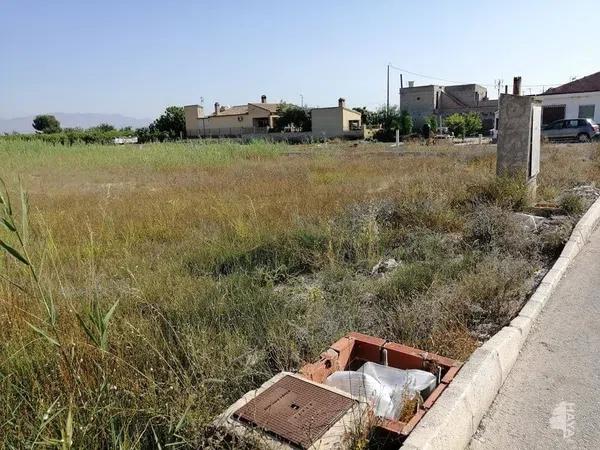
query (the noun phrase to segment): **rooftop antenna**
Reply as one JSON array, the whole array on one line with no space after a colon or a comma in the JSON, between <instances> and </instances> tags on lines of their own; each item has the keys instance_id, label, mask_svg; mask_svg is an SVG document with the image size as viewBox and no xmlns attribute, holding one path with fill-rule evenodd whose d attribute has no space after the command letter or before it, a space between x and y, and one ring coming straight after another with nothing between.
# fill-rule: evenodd
<instances>
[{"instance_id":1,"label":"rooftop antenna","mask_svg":"<svg viewBox=\"0 0 600 450\"><path fill-rule=\"evenodd\" d=\"M502 86L504 81L502 79L498 79L496 80L495 81L495 86L497 89L498 94L498 98L500 97L501 89Z\"/></svg>"}]
</instances>

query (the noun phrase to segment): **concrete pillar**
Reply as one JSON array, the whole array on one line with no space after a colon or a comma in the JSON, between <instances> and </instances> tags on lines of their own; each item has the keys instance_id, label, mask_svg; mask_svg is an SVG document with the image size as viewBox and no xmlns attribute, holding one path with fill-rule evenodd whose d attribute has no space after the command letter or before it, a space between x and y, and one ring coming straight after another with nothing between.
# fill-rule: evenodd
<instances>
[{"instance_id":1,"label":"concrete pillar","mask_svg":"<svg viewBox=\"0 0 600 450\"><path fill-rule=\"evenodd\" d=\"M503 94L500 98L499 105L499 122L497 152L497 176L511 176L528 185L531 199L535 200L536 178L539 172L541 129L541 101L534 97Z\"/></svg>"}]
</instances>

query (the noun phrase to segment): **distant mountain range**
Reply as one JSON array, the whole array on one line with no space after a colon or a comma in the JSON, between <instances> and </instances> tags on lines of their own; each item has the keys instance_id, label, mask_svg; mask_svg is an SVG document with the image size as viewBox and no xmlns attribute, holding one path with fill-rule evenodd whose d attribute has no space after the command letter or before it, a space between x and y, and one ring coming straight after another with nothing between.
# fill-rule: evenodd
<instances>
[{"instance_id":1,"label":"distant mountain range","mask_svg":"<svg viewBox=\"0 0 600 450\"><path fill-rule=\"evenodd\" d=\"M115 128L121 128L129 126L133 128L148 126L153 121L150 119L141 119L115 114L79 113L49 113L58 119L62 128L76 128L74 127L87 128L92 127L104 123L112 124ZM24 133L33 133L32 122L35 116L30 116L8 119L4 119L0 118L0 133L9 133L13 132Z\"/></svg>"}]
</instances>

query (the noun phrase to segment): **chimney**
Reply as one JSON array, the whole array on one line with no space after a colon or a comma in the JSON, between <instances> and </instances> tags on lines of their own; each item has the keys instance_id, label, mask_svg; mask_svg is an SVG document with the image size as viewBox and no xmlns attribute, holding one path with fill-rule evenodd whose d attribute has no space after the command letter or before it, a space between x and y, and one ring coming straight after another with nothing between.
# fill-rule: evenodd
<instances>
[{"instance_id":1,"label":"chimney","mask_svg":"<svg viewBox=\"0 0 600 450\"><path fill-rule=\"evenodd\" d=\"M214 115L218 115L219 113L220 108L220 104L217 102L215 102L214 107Z\"/></svg>"},{"instance_id":2,"label":"chimney","mask_svg":"<svg viewBox=\"0 0 600 450\"><path fill-rule=\"evenodd\" d=\"M521 94L521 82L522 80L520 76L518 77L514 77L513 80L513 95L518 96L522 95Z\"/></svg>"},{"instance_id":3,"label":"chimney","mask_svg":"<svg viewBox=\"0 0 600 450\"><path fill-rule=\"evenodd\" d=\"M267 101L267 96L263 94L261 97L261 103L265 104Z\"/></svg>"},{"instance_id":4,"label":"chimney","mask_svg":"<svg viewBox=\"0 0 600 450\"><path fill-rule=\"evenodd\" d=\"M338 106L341 108L345 108L346 104L345 106L345 99L343 98L339 98L338 101Z\"/></svg>"}]
</instances>

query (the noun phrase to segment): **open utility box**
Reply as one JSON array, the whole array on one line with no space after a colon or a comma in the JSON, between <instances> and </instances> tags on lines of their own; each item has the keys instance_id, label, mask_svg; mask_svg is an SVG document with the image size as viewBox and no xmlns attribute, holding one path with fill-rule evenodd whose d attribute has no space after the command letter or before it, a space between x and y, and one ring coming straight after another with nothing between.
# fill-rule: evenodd
<instances>
[{"instance_id":1,"label":"open utility box","mask_svg":"<svg viewBox=\"0 0 600 450\"><path fill-rule=\"evenodd\" d=\"M336 342L325 352L321 354L320 360L315 363L303 366L299 371L302 376L316 383L325 383L327 378L336 371L349 371L356 370L366 362L372 362L400 369L419 369L435 374L438 382L437 386L418 407L414 415L406 422L381 418L375 424L380 430L396 437L399 441L403 441L432 406L453 379L461 367L461 363L457 361L379 338L352 332Z\"/></svg>"}]
</instances>

